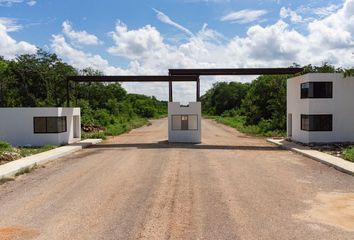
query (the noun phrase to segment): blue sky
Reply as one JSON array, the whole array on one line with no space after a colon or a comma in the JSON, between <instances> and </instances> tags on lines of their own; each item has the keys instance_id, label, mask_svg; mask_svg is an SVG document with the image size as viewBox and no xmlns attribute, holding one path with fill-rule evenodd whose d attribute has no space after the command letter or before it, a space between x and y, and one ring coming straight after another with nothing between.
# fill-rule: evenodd
<instances>
[{"instance_id":1,"label":"blue sky","mask_svg":"<svg viewBox=\"0 0 354 240\"><path fill-rule=\"evenodd\" d=\"M246 1L232 0L145 0L115 1L111 0L93 1L63 0L59 1L41 0L0 0L0 55L10 59L21 53L33 53L37 47L56 53L63 59L77 68L94 67L108 74L166 74L168 68L191 67L284 67L296 62L300 64L320 64L325 61L342 67L354 66L354 0L316 0L312 1L294 0L252 0ZM155 95L161 98L166 98L165 86L157 85L138 88L133 84L126 86L129 91ZM194 88L188 85L179 85L176 89L178 97L193 99ZM201 90L207 90L217 79L207 78ZM251 78L238 78L239 81L249 81ZM228 78L218 78L218 80L231 80Z\"/></svg>"}]
</instances>

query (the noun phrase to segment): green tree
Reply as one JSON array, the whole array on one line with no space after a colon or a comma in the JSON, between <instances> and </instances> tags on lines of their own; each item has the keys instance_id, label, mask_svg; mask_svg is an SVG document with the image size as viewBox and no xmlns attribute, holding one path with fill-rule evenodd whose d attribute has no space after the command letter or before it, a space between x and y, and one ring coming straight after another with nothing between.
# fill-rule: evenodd
<instances>
[{"instance_id":1,"label":"green tree","mask_svg":"<svg viewBox=\"0 0 354 240\"><path fill-rule=\"evenodd\" d=\"M278 76L261 76L259 77L251 83L250 88L242 103L242 112L246 119L247 124L252 125L256 125L262 120L271 120L275 130L276 129L285 129L286 123L286 80L290 77L282 75L281 76L277 75Z\"/></svg>"},{"instance_id":2,"label":"green tree","mask_svg":"<svg viewBox=\"0 0 354 240\"><path fill-rule=\"evenodd\" d=\"M19 56L14 60L7 62L6 72L6 76L2 78L2 82L10 92L5 95L6 99L2 99L2 106L21 106L25 107L48 106L63 106L66 98L66 77L69 75L75 75L77 70L65 63L54 54L48 53L40 50L35 54L27 54Z\"/></svg>"},{"instance_id":3,"label":"green tree","mask_svg":"<svg viewBox=\"0 0 354 240\"><path fill-rule=\"evenodd\" d=\"M242 101L246 94L249 88L249 84L247 83L232 82L228 83L224 82L220 82L213 85L212 89L208 90L206 94L202 98L203 107L203 111L208 114L215 114L220 115L224 112L228 110L235 109L240 109Z\"/></svg>"},{"instance_id":4,"label":"green tree","mask_svg":"<svg viewBox=\"0 0 354 240\"><path fill-rule=\"evenodd\" d=\"M332 65L327 63L328 62L324 62L321 66L314 66L310 64L303 67L304 69L304 70L303 74L310 73L342 73L344 70L341 68L336 68L336 67Z\"/></svg>"}]
</instances>

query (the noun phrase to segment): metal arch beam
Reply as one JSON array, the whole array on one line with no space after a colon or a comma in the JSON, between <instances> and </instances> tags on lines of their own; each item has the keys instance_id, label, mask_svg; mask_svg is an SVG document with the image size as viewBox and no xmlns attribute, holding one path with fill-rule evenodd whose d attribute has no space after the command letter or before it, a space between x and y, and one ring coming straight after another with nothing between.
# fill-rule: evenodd
<instances>
[{"instance_id":1,"label":"metal arch beam","mask_svg":"<svg viewBox=\"0 0 354 240\"><path fill-rule=\"evenodd\" d=\"M197 82L197 102L200 97L200 91L198 87L199 85L199 76L189 75L184 76L182 75L175 76L167 75L169 76L153 75L140 75L138 76L68 76L66 84L67 96L67 105L69 108L70 102L70 81L75 82L133 82L139 82L143 83L152 82L169 82L169 101L172 102L173 100L173 82Z\"/></svg>"},{"instance_id":2,"label":"metal arch beam","mask_svg":"<svg viewBox=\"0 0 354 240\"><path fill-rule=\"evenodd\" d=\"M195 82L200 78L197 76L190 75L186 76L180 75L176 76L172 76L150 75L142 75L140 76L70 76L68 77L68 81L79 82L171 82L169 81L178 82Z\"/></svg>"}]
</instances>

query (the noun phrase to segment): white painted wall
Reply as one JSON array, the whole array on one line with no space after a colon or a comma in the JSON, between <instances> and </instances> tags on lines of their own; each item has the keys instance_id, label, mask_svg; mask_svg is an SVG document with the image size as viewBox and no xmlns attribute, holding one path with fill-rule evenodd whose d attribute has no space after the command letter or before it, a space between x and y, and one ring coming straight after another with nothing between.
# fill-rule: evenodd
<instances>
[{"instance_id":1,"label":"white painted wall","mask_svg":"<svg viewBox=\"0 0 354 240\"><path fill-rule=\"evenodd\" d=\"M80 108L0 108L0 140L4 140L10 143L14 146L42 146L47 144L54 145L63 145L81 140L80 112ZM59 117L61 116L67 116L67 132L50 134L34 134L34 128L33 117ZM78 131L74 135L74 125L73 116L77 116L80 120L76 122ZM74 138L75 135L79 138Z\"/></svg>"},{"instance_id":2,"label":"white painted wall","mask_svg":"<svg viewBox=\"0 0 354 240\"><path fill-rule=\"evenodd\" d=\"M194 143L201 143L201 102L190 102L187 107L180 106L180 102L168 102L168 138L169 142L173 142ZM197 124L198 130L172 130L172 115L197 115ZM189 128L195 128L196 126L190 123L189 124Z\"/></svg>"},{"instance_id":3,"label":"white painted wall","mask_svg":"<svg viewBox=\"0 0 354 240\"><path fill-rule=\"evenodd\" d=\"M308 74L289 79L287 82L287 117L290 112L292 115L292 140L305 143L322 143L345 142L354 142L354 77L343 78L343 74L337 73L311 73ZM333 132L310 132L301 130L301 114L333 114ZM333 99L301 99L301 83L308 82L320 82L323 81L333 81Z\"/></svg>"}]
</instances>

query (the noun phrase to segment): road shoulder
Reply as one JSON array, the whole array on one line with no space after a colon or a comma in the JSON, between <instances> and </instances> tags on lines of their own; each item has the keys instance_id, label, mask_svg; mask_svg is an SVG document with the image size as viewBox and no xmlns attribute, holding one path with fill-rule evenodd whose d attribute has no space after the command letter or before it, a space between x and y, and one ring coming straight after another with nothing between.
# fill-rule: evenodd
<instances>
[{"instance_id":1,"label":"road shoulder","mask_svg":"<svg viewBox=\"0 0 354 240\"><path fill-rule=\"evenodd\" d=\"M48 151L37 154L27 157L16 160L0 166L0 179L5 178L9 178L13 177L20 171L24 169L31 168L35 166L42 165L46 163L62 157L66 156L98 143L102 141L101 139L87 139L82 141L72 144L53 149Z\"/></svg>"},{"instance_id":2,"label":"road shoulder","mask_svg":"<svg viewBox=\"0 0 354 240\"><path fill-rule=\"evenodd\" d=\"M267 139L268 142L276 145L284 149L290 150L297 153L315 160L330 166L342 172L352 175L354 175L354 163L352 162L347 161L341 158L330 155L316 150L311 149L311 148L287 141L284 139L275 139L269 138L271 139Z\"/></svg>"}]
</instances>

